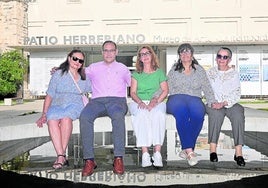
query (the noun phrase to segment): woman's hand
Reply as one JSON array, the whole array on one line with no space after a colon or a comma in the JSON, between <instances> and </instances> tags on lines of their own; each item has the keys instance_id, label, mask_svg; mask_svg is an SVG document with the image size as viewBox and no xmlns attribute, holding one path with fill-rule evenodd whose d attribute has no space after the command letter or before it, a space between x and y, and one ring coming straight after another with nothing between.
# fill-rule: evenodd
<instances>
[{"instance_id":1,"label":"woman's hand","mask_svg":"<svg viewBox=\"0 0 268 188\"><path fill-rule=\"evenodd\" d=\"M36 122L36 123L39 128L43 127L43 124L46 123L47 119L46 120L46 116L44 113Z\"/></svg>"},{"instance_id":2,"label":"woman's hand","mask_svg":"<svg viewBox=\"0 0 268 188\"><path fill-rule=\"evenodd\" d=\"M158 103L157 98L153 98L153 100L152 98L149 104L148 103L148 108L147 108L150 112Z\"/></svg>"},{"instance_id":3,"label":"woman's hand","mask_svg":"<svg viewBox=\"0 0 268 188\"><path fill-rule=\"evenodd\" d=\"M142 101L138 103L138 108L141 109L146 109L147 107L147 105L143 102Z\"/></svg>"},{"instance_id":4,"label":"woman's hand","mask_svg":"<svg viewBox=\"0 0 268 188\"><path fill-rule=\"evenodd\" d=\"M216 102L218 103L213 103L212 106L213 109L219 109L223 108L226 104L226 102Z\"/></svg>"}]
</instances>

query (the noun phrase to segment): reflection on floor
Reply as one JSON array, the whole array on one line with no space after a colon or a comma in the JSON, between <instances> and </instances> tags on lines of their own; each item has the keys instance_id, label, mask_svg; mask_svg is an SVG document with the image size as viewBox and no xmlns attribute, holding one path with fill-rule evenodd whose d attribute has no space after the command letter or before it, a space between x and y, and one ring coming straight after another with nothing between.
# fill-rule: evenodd
<instances>
[{"instance_id":1,"label":"reflection on floor","mask_svg":"<svg viewBox=\"0 0 268 188\"><path fill-rule=\"evenodd\" d=\"M142 168L140 163L141 153L140 149L134 146L126 148L126 154L124 160L126 168L126 173L120 177L112 173L113 150L111 145L105 145L100 144L95 146L95 157L98 167L93 175L84 179L81 176L81 169L83 164L81 147L79 141L79 135L74 135L70 143L68 152L68 156L71 166L59 171L51 169L56 157L51 141L31 151L29 160L19 171L20 174L28 174L49 179L66 180L73 182L78 182L90 184L95 184L112 185L116 186L125 185L131 186L136 185L149 185L153 186L158 185L191 185L226 182L233 180L240 180L246 177L255 177L268 174L268 162L267 157L256 151L246 146L243 147L243 151L246 162L246 167L238 167L233 158L234 152L232 139L228 136L221 134L218 149L219 162L213 163L209 161L209 153L206 134L201 133L198 139L195 151L198 157L199 162L196 166L190 167L185 159L181 159L178 155L180 148L180 142L176 134L176 140L175 147L163 149L162 152L164 163L164 167L159 169L152 167L146 168ZM174 150L174 152L169 152L170 156L165 155L165 150Z\"/></svg>"}]
</instances>

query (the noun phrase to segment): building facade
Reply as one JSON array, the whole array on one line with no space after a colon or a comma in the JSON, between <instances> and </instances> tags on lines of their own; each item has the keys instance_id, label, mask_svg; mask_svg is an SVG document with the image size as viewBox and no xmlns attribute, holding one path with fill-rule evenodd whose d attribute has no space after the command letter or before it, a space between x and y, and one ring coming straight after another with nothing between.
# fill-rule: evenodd
<instances>
[{"instance_id":1,"label":"building facade","mask_svg":"<svg viewBox=\"0 0 268 188\"><path fill-rule=\"evenodd\" d=\"M1 0L0 3L0 34L1 32L0 39L0 53L9 49L9 46L20 45L24 45L24 38L29 35L28 34L27 21L28 21L27 14L28 6L27 2L18 0Z\"/></svg>"},{"instance_id":2,"label":"building facade","mask_svg":"<svg viewBox=\"0 0 268 188\"><path fill-rule=\"evenodd\" d=\"M30 66L27 86L32 96L45 95L50 77L50 69L64 61L67 53L74 48L81 48L86 54L87 65L94 62L101 60L101 44L106 40L113 40L118 44L119 48L118 60L124 63L132 70L138 48L144 44L150 44L159 56L161 66L167 73L172 65L177 59L176 51L179 44L189 42L194 46L196 59L206 68L214 66L216 51L222 45L230 47L234 52L232 63L240 73L243 96L268 96L268 5L265 0L250 1L246 0L205 0L201 1L191 0L67 0L29 0L27 1L9 1L9 3L26 3L24 12L27 16L27 31L21 30L16 31L20 42L13 43L11 39L4 44L11 48L18 48L29 54Z\"/></svg>"}]
</instances>

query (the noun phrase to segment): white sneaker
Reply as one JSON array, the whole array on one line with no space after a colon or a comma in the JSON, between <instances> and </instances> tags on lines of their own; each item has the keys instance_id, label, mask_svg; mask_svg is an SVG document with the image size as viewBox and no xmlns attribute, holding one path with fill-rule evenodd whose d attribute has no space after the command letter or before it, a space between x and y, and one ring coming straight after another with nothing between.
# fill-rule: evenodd
<instances>
[{"instance_id":1,"label":"white sneaker","mask_svg":"<svg viewBox=\"0 0 268 188\"><path fill-rule=\"evenodd\" d=\"M162 158L161 153L158 151L154 153L152 158L153 162L153 165L156 167L163 167Z\"/></svg>"},{"instance_id":2,"label":"white sneaker","mask_svg":"<svg viewBox=\"0 0 268 188\"><path fill-rule=\"evenodd\" d=\"M187 152L186 154L185 150L181 150L179 154L180 157L184 159L187 159Z\"/></svg>"},{"instance_id":3,"label":"white sneaker","mask_svg":"<svg viewBox=\"0 0 268 188\"><path fill-rule=\"evenodd\" d=\"M148 152L146 152L142 154L142 167L148 167L152 165L151 158Z\"/></svg>"},{"instance_id":4,"label":"white sneaker","mask_svg":"<svg viewBox=\"0 0 268 188\"><path fill-rule=\"evenodd\" d=\"M188 164L191 166L193 166L197 164L198 162L196 155L194 152L190 152L187 157Z\"/></svg>"}]
</instances>

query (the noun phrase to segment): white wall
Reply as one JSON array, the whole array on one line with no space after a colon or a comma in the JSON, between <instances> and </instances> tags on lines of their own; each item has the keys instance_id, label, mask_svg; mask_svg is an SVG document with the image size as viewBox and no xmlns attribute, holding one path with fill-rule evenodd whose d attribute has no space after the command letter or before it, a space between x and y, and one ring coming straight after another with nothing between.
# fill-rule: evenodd
<instances>
[{"instance_id":1,"label":"white wall","mask_svg":"<svg viewBox=\"0 0 268 188\"><path fill-rule=\"evenodd\" d=\"M46 39L54 37L58 40L56 44L63 44L63 37L72 37L72 42L69 41L65 44L72 44L89 45L100 44L108 37L120 44L146 43L157 44L168 44L172 45L184 42L189 42L198 44L227 43L235 44L242 43L252 44L257 43L268 42L267 30L262 28L268 28L268 5L266 0L257 0L253 1L239 0L205 0L201 1L191 0L94 0L77 0L76 2L67 0L38 0L33 3L29 3L28 12L28 37L32 38L43 36L42 40L37 40L37 43L26 43L32 45L40 45L38 42L42 41L42 45L48 45ZM127 35L134 36L135 40L127 40Z\"/></svg>"},{"instance_id":2,"label":"white wall","mask_svg":"<svg viewBox=\"0 0 268 188\"><path fill-rule=\"evenodd\" d=\"M49 82L51 77L50 72L53 67L58 66L65 61L68 52L38 52L34 53L31 53L30 58L30 76L29 89L32 95L43 96L41 95L46 95L46 90L47 92Z\"/></svg>"}]
</instances>

